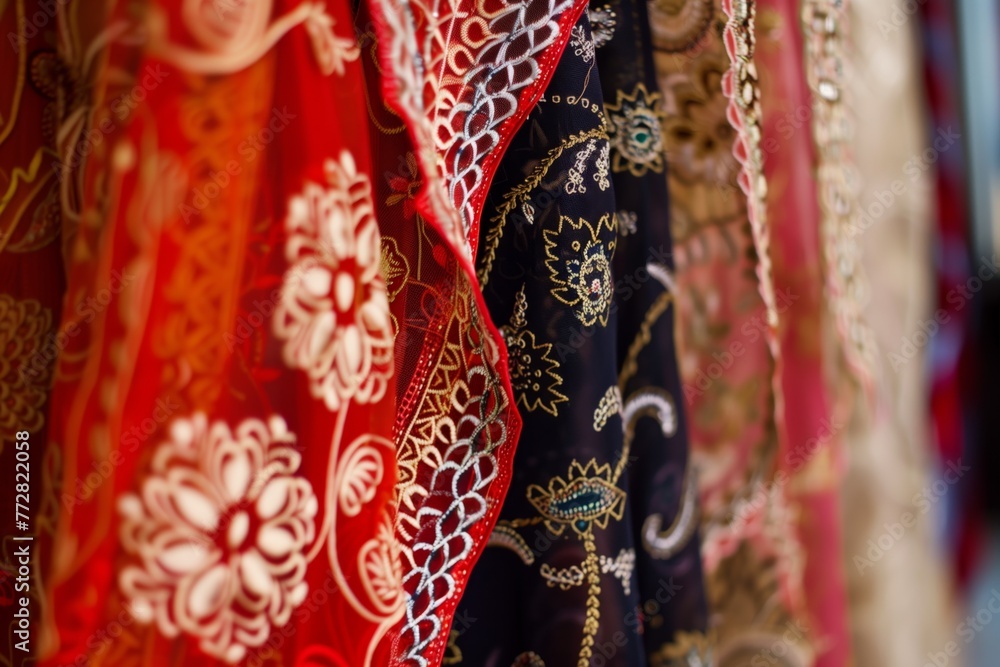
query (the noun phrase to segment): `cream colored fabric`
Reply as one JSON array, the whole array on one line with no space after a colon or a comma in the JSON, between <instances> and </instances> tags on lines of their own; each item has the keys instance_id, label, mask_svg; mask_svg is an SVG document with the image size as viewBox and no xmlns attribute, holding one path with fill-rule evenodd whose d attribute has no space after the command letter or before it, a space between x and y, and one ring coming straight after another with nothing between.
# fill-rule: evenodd
<instances>
[{"instance_id":1,"label":"cream colored fabric","mask_svg":"<svg viewBox=\"0 0 1000 667\"><path fill-rule=\"evenodd\" d=\"M927 346L921 348L907 361L902 339L913 341L923 322L933 318L932 221L932 167L921 169L922 154L932 139L922 110L925 106L921 84L921 62L914 38L919 25L914 15L893 21L894 4L878 0L855 0L851 4L853 45L849 76L855 130L859 204L868 217L860 221L864 231L855 238L861 245L870 291L864 307L866 320L875 333L880 351L875 410L860 410L848 438L849 465L843 491L845 554L855 660L857 666L912 667L926 663L928 652L940 652L951 639L957 620L951 617L947 574L933 545L932 524L935 508L923 513L924 505L913 500L932 479L930 468L928 401L925 369ZM912 515L913 527L902 525L906 514ZM951 659L949 667L961 664L961 656Z\"/></svg>"}]
</instances>

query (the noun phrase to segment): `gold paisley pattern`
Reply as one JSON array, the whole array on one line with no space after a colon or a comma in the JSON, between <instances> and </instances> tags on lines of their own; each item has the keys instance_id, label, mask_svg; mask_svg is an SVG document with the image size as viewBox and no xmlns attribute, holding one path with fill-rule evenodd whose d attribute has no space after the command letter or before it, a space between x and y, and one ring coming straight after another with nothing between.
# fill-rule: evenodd
<instances>
[{"instance_id":1,"label":"gold paisley pattern","mask_svg":"<svg viewBox=\"0 0 1000 667\"><path fill-rule=\"evenodd\" d=\"M593 526L606 529L610 519L620 520L623 516L626 492L617 487L610 464L599 465L592 459L582 466L576 459L571 464L566 478L556 477L551 479L547 488L534 484L527 488L527 498L544 518L547 527L554 535L561 535L567 526L582 537L592 533Z\"/></svg>"},{"instance_id":2,"label":"gold paisley pattern","mask_svg":"<svg viewBox=\"0 0 1000 667\"><path fill-rule=\"evenodd\" d=\"M549 584L564 590L587 583L586 612L577 667L588 667L593 653L593 648L600 621L600 581L602 569L594 534L594 527L605 529L611 520L620 521L624 514L626 494L617 484L622 468L620 464L614 470L609 463L599 464L593 458L583 465L575 459L571 462L566 479L560 476L552 477L546 489L534 483L528 487L526 493L528 499L542 517L547 528L554 535L562 535L568 525L582 542L586 554L580 564L557 569L543 564L541 574ZM627 453L623 453L621 460L626 460Z\"/></svg>"}]
</instances>

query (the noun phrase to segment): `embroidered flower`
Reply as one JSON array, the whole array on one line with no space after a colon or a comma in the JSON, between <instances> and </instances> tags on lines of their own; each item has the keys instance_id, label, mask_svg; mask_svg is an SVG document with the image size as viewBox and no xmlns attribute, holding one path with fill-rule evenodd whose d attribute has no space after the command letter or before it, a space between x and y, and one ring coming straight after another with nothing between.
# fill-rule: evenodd
<instances>
[{"instance_id":1,"label":"embroidered flower","mask_svg":"<svg viewBox=\"0 0 1000 667\"><path fill-rule=\"evenodd\" d=\"M619 210L616 214L620 236L625 237L637 233L638 229L637 223L638 217L636 212L624 210Z\"/></svg>"},{"instance_id":2,"label":"embroidered flower","mask_svg":"<svg viewBox=\"0 0 1000 667\"><path fill-rule=\"evenodd\" d=\"M661 95L657 92L649 93L644 84L639 83L631 95L617 90L616 104L606 104L606 111L609 122L609 136L613 151L612 166L615 173L622 172L627 170L637 177L642 176L649 171L662 173L664 166L662 131L662 124L664 117Z\"/></svg>"},{"instance_id":3,"label":"embroidered flower","mask_svg":"<svg viewBox=\"0 0 1000 667\"><path fill-rule=\"evenodd\" d=\"M274 333L284 341L283 353L286 363L305 372L309 377L312 396L323 399L329 409L337 411L345 401L370 402L379 400L384 394L392 369L393 336L385 284L379 274L380 254L379 235L372 204L370 183L365 174L358 172L351 154L344 150L339 160L329 160L326 165L327 186L307 182L302 193L291 199L285 226L289 235L286 245L286 256L291 265L285 275L282 296L274 314Z\"/></svg>"},{"instance_id":4,"label":"embroidered flower","mask_svg":"<svg viewBox=\"0 0 1000 667\"><path fill-rule=\"evenodd\" d=\"M591 26L594 46L600 48L610 41L614 34L617 23L616 13L612 10L610 5L605 5L601 7L587 10Z\"/></svg>"},{"instance_id":5,"label":"embroidered flower","mask_svg":"<svg viewBox=\"0 0 1000 667\"><path fill-rule=\"evenodd\" d=\"M595 44L593 39L587 33L583 25L579 24L574 26L571 32L571 37L570 46L573 47L575 55L581 57L585 63L591 62L594 58L595 52Z\"/></svg>"},{"instance_id":6,"label":"embroidered flower","mask_svg":"<svg viewBox=\"0 0 1000 667\"><path fill-rule=\"evenodd\" d=\"M515 309L509 325L500 326L500 331L507 345L511 385L515 392L517 403L530 413L539 408L554 416L558 416L558 404L569 399L558 390L564 381L559 373L560 363L552 357L553 343L539 343L534 333L527 328L528 323L526 316L527 302L523 284L515 298Z\"/></svg>"},{"instance_id":7,"label":"embroidered flower","mask_svg":"<svg viewBox=\"0 0 1000 667\"><path fill-rule=\"evenodd\" d=\"M557 300L573 308L574 314L584 326L591 326L598 322L603 326L607 324L614 288L611 270L611 262L616 244L616 222L613 214L606 214L593 223L581 218L576 221L561 215L557 229L542 231L547 259L544 261L554 285L550 292Z\"/></svg>"},{"instance_id":8,"label":"embroidered flower","mask_svg":"<svg viewBox=\"0 0 1000 667\"><path fill-rule=\"evenodd\" d=\"M118 581L137 620L154 623L167 638L183 633L199 639L202 651L231 663L243 659L248 648L262 646L274 629L288 623L292 610L306 598L306 550L315 538L314 518L319 505L308 480L295 476L300 464L300 455L289 445L295 441L281 418L243 420L233 432L228 424L218 420L209 425L204 414L199 413L188 419L178 419L172 426L169 439L159 444L153 456L151 474L142 481L138 493L125 494L119 501L122 543L126 552L139 562L124 567Z\"/></svg>"},{"instance_id":9,"label":"embroidered flower","mask_svg":"<svg viewBox=\"0 0 1000 667\"><path fill-rule=\"evenodd\" d=\"M399 249L397 241L393 238L388 236L382 236L380 243L381 254L380 259L380 271L386 284L388 295L388 299L391 303L405 286L410 274L409 262L406 257Z\"/></svg>"},{"instance_id":10,"label":"embroidered flower","mask_svg":"<svg viewBox=\"0 0 1000 667\"><path fill-rule=\"evenodd\" d=\"M567 180L564 186L566 194L576 194L585 193L587 189L584 183L584 175L587 169L591 156L597 148L597 141L592 139L576 153L574 160L574 166L569 169L567 175ZM598 168L600 171L600 155L598 161Z\"/></svg>"},{"instance_id":11,"label":"embroidered flower","mask_svg":"<svg viewBox=\"0 0 1000 667\"><path fill-rule=\"evenodd\" d=\"M376 535L362 546L358 554L358 560L363 566L363 571L359 577L370 599L377 604L381 612L388 614L404 603L405 595L401 584L403 576L398 544L395 538L392 520L385 514L379 523Z\"/></svg>"},{"instance_id":12,"label":"embroidered flower","mask_svg":"<svg viewBox=\"0 0 1000 667\"><path fill-rule=\"evenodd\" d=\"M317 3L312 6L309 14L304 23L307 32L312 42L313 50L321 71L325 76L335 73L341 76L345 74L346 68L346 63L358 60L360 56L360 50L356 41L352 38L337 36L333 30L335 23L334 19L327 13L323 3Z\"/></svg>"},{"instance_id":13,"label":"embroidered flower","mask_svg":"<svg viewBox=\"0 0 1000 667\"><path fill-rule=\"evenodd\" d=\"M610 187L610 182L608 179L610 164L609 154L610 150L610 143L604 141L596 163L597 172L592 176L602 192L606 190Z\"/></svg>"},{"instance_id":14,"label":"embroidered flower","mask_svg":"<svg viewBox=\"0 0 1000 667\"><path fill-rule=\"evenodd\" d=\"M400 164L397 173L386 172L385 177L388 185L393 192L386 199L385 204L390 207L402 202L404 218L411 220L416 212L415 198L422 184L414 152L407 151L405 158L400 158Z\"/></svg>"}]
</instances>

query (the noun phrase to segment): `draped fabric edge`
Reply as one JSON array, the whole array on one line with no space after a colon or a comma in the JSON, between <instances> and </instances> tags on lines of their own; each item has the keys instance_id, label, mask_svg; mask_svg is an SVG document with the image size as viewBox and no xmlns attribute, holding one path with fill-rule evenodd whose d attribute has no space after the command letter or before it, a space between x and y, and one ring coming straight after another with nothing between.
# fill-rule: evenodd
<instances>
[{"instance_id":1,"label":"draped fabric edge","mask_svg":"<svg viewBox=\"0 0 1000 667\"><path fill-rule=\"evenodd\" d=\"M437 152L430 152L426 136L421 136L419 110L407 104L405 85L396 71L381 77L381 87L387 105L403 119L409 138L415 149L419 174L424 181L415 201L417 210L440 236L451 252L465 278L472 285L475 304L496 356L493 365L499 375L507 401L508 447L498 449L497 497L493 497L484 519L469 530L474 543L466 562L452 569L455 580L453 594L437 610L442 626L422 652L421 658L429 665L440 664L446 650L455 611L467 584L472 568L484 551L510 484L516 447L522 425L510 379L508 355L504 339L489 313L476 274L474 258L479 223L488 190L505 149L544 93L561 55L571 38L571 28L587 8L588 0L573 0L573 4L558 19L558 34L539 59L539 73L527 92L521 95L515 113L504 122L499 142L492 154L474 197L475 215L463 240L455 232L459 213L448 199L444 183L437 169ZM368 3L377 35L379 59L386 63L393 63L392 40L414 38L411 22L406 25L412 30L409 34L395 34L389 14L394 8L386 6L399 0L390 0L386 4L375 2ZM400 413L397 417L397 424L408 422L413 415ZM400 10L406 21L413 21L409 7Z\"/></svg>"}]
</instances>

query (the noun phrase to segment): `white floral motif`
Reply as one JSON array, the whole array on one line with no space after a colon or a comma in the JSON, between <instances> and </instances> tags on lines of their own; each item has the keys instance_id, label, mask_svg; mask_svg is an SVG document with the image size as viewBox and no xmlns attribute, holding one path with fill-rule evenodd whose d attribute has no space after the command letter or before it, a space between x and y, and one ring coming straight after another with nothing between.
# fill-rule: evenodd
<instances>
[{"instance_id":1,"label":"white floral motif","mask_svg":"<svg viewBox=\"0 0 1000 667\"><path fill-rule=\"evenodd\" d=\"M636 213L632 211L620 210L616 214L618 220L619 232L622 237L637 233L638 230L637 223L638 218Z\"/></svg>"},{"instance_id":2,"label":"white floral motif","mask_svg":"<svg viewBox=\"0 0 1000 667\"><path fill-rule=\"evenodd\" d=\"M586 171L589 159L596 149L596 140L592 139L576 154L574 164L568 171L568 179L564 186L567 194L586 193L587 189L584 183L583 175Z\"/></svg>"},{"instance_id":3,"label":"white floral motif","mask_svg":"<svg viewBox=\"0 0 1000 667\"><path fill-rule=\"evenodd\" d=\"M363 506L374 498L384 474L382 459L375 447L367 444L363 440L356 443L345 452L340 468L338 495L341 509L348 516L358 516Z\"/></svg>"},{"instance_id":4,"label":"white floral motif","mask_svg":"<svg viewBox=\"0 0 1000 667\"><path fill-rule=\"evenodd\" d=\"M311 39L314 52L322 72L326 75L334 73L342 76L345 72L345 63L358 60L360 56L360 50L357 43L354 39L337 36L333 31L334 19L327 13L323 4L317 2L305 22L305 27Z\"/></svg>"},{"instance_id":5,"label":"white floral motif","mask_svg":"<svg viewBox=\"0 0 1000 667\"><path fill-rule=\"evenodd\" d=\"M284 362L307 373L313 397L322 398L329 409L336 410L347 400L365 403L379 400L384 394L392 369L393 336L385 284L379 274L380 253L378 229L374 215L368 176L358 172L350 152L342 151L339 161L329 159L326 165L327 186L307 182L302 193L291 198L286 221L286 257L291 265L285 276L281 300L274 312L274 334L285 342L283 348Z\"/></svg>"},{"instance_id":6,"label":"white floral motif","mask_svg":"<svg viewBox=\"0 0 1000 667\"><path fill-rule=\"evenodd\" d=\"M610 5L605 5L602 7L588 10L594 46L600 48L609 42L613 37L617 23L617 18L616 13L612 10Z\"/></svg>"},{"instance_id":7,"label":"white floral motif","mask_svg":"<svg viewBox=\"0 0 1000 667\"><path fill-rule=\"evenodd\" d=\"M321 0L306 0L280 16L274 16L274 0L178 0L184 25L197 45L195 49L172 41L166 10L162 7L154 9L148 22L150 50L166 61L186 71L204 74L229 74L245 68L262 58L283 37L298 26L303 25L312 43L313 51L322 72L327 75L345 73L345 63L357 60L360 56L360 49L353 39L336 36L333 30L335 20L326 12L326 3Z\"/></svg>"},{"instance_id":8,"label":"white floral motif","mask_svg":"<svg viewBox=\"0 0 1000 667\"><path fill-rule=\"evenodd\" d=\"M300 463L300 454L289 446L295 439L279 416L269 420L245 419L232 431L227 423L218 420L210 424L201 412L191 418L174 421L169 439L157 445L150 473L137 492L124 495L117 506L122 517L121 538L125 551L139 561L122 569L118 582L137 620L154 623L167 638L183 633L199 639L202 651L231 663L241 660L249 648L263 645L273 630L288 623L293 609L304 601L309 587L304 580L307 563L305 552L315 538L315 520L319 504L308 481L295 475Z\"/></svg>"},{"instance_id":9,"label":"white floral motif","mask_svg":"<svg viewBox=\"0 0 1000 667\"><path fill-rule=\"evenodd\" d=\"M574 48L574 54L582 58L585 63L593 60L595 53L595 45L594 41L586 32L583 25L578 24L572 28L570 45Z\"/></svg>"},{"instance_id":10,"label":"white floral motif","mask_svg":"<svg viewBox=\"0 0 1000 667\"><path fill-rule=\"evenodd\" d=\"M610 182L608 178L610 166L610 143L605 142L603 144L596 163L597 172L592 176L602 192L606 190L610 187Z\"/></svg>"},{"instance_id":11,"label":"white floral motif","mask_svg":"<svg viewBox=\"0 0 1000 667\"><path fill-rule=\"evenodd\" d=\"M369 596L382 612L388 614L399 608L403 604L402 569L398 545L393 532L392 521L385 515L379 524L376 535L362 546L358 554L359 569L362 573L359 578Z\"/></svg>"}]
</instances>

